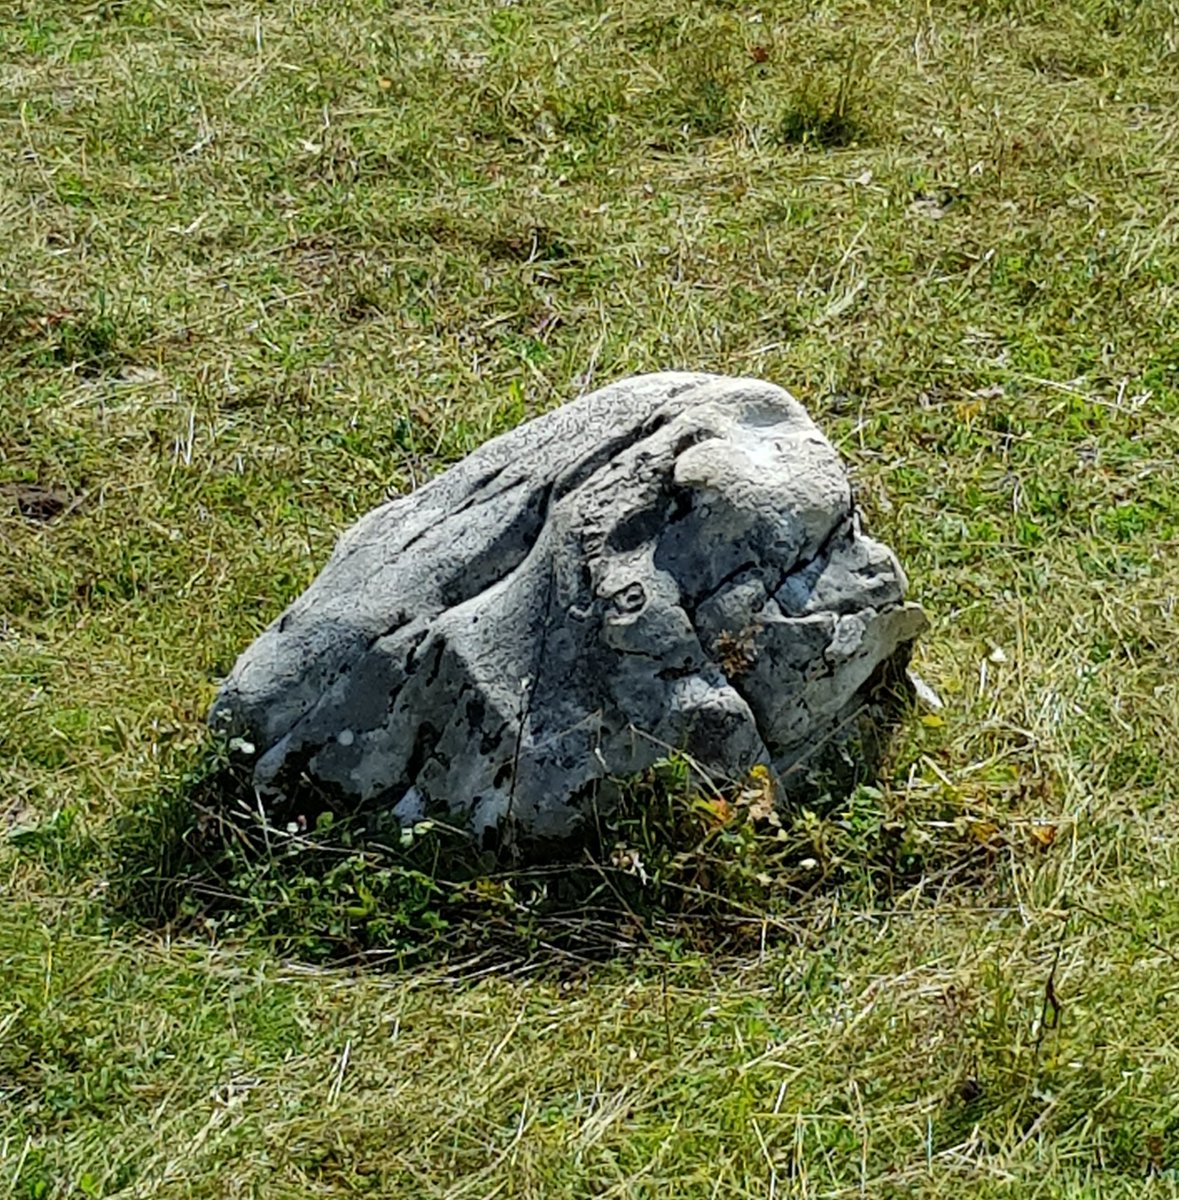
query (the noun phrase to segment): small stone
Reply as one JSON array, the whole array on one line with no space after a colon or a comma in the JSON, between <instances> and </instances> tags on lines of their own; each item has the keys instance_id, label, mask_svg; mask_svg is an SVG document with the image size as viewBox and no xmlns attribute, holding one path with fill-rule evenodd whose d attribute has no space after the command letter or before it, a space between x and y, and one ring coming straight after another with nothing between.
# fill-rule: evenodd
<instances>
[{"instance_id":1,"label":"small stone","mask_svg":"<svg viewBox=\"0 0 1179 1200\"><path fill-rule=\"evenodd\" d=\"M944 702L932 686L922 677L910 668L908 672L908 678L913 688L916 701L932 712L940 712L944 707Z\"/></svg>"}]
</instances>

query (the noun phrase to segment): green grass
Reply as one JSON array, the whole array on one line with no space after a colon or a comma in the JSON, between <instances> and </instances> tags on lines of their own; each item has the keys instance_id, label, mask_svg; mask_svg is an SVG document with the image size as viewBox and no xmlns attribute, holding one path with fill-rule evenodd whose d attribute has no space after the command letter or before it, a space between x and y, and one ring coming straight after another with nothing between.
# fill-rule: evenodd
<instances>
[{"instance_id":1,"label":"green grass","mask_svg":"<svg viewBox=\"0 0 1179 1200\"><path fill-rule=\"evenodd\" d=\"M335 0L249 6L224 0L8 0L0 6L0 1144L0 1189L25 1198L415 1195L446 1197L1135 1197L1179 1195L1179 816L1179 612L1179 16L1166 0L1024 0L740 5L699 0L572 4ZM502 952L479 964L478 907L386 969L338 965L356 935L390 945L438 912L364 855L330 879L286 858L238 854L218 906L193 897L176 844L181 776L204 756L202 718L219 678L255 633L316 574L341 527L517 422L625 374L673 366L762 375L794 390L849 459L872 531L895 546L934 622L916 665L948 702L941 722L909 723L878 786L832 814L791 817L765 923L734 909L612 924L614 955L546 949L550 929L496 879L481 885ZM153 829L175 870L169 924L143 922L124 901L127 856Z\"/></svg>"}]
</instances>

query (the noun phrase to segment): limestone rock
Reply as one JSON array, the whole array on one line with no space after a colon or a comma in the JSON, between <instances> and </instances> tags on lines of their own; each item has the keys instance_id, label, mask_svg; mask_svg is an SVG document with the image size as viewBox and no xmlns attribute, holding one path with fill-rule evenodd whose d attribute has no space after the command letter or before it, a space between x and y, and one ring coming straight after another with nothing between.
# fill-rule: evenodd
<instances>
[{"instance_id":1,"label":"limestone rock","mask_svg":"<svg viewBox=\"0 0 1179 1200\"><path fill-rule=\"evenodd\" d=\"M255 785L276 801L307 777L346 801L388 808L406 822L437 814L474 832L543 839L573 833L601 780L635 774L677 747L722 776L737 777L761 761L785 778L862 705L866 686L883 663L902 659L925 623L920 608L904 602L905 577L891 550L863 535L840 457L794 398L769 382L667 372L630 379L592 393L493 440L423 487L372 511L344 534L318 579L242 654L214 704L209 720L252 756Z\"/></svg>"}]
</instances>

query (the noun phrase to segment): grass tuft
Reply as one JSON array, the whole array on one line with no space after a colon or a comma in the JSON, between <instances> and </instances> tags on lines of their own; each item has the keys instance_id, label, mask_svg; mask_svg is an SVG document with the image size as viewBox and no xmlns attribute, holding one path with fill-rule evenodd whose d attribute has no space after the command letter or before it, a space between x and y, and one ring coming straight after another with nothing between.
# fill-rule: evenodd
<instances>
[{"instance_id":1,"label":"grass tuft","mask_svg":"<svg viewBox=\"0 0 1179 1200\"><path fill-rule=\"evenodd\" d=\"M825 149L840 149L869 143L875 138L884 135L873 127L884 120L881 100L871 95L871 65L861 47L854 43L841 52L834 63L817 68L792 89L778 116L774 130L777 140L786 145L809 146Z\"/></svg>"}]
</instances>

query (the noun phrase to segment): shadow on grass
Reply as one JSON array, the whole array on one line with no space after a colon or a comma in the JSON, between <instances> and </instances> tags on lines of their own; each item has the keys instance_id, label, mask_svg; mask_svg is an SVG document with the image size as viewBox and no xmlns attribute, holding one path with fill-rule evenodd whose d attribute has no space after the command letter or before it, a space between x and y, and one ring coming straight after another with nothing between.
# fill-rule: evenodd
<instances>
[{"instance_id":1,"label":"shadow on grass","mask_svg":"<svg viewBox=\"0 0 1179 1200\"><path fill-rule=\"evenodd\" d=\"M508 866L493 853L479 853L462 832L431 821L403 831L375 812L336 816L322 796L311 829L302 817L279 825L256 809L248 777L210 749L174 787L126 817L114 842L110 899L119 916L150 928L207 939L265 941L282 955L320 964L442 968L459 979L490 973L567 972L621 957L635 956L669 942L736 946L756 913L732 898L707 893L700 878L688 884L682 863L669 855L652 876L646 850L624 844L628 806L557 863ZM676 810L668 765L646 781L651 794L663 797L665 818ZM655 837L652 811L634 822L634 833ZM315 813L317 797L305 792L300 808Z\"/></svg>"},{"instance_id":2,"label":"shadow on grass","mask_svg":"<svg viewBox=\"0 0 1179 1200\"><path fill-rule=\"evenodd\" d=\"M404 829L388 812L343 810L335 798L307 783L279 812L263 810L248 771L210 741L170 774L171 784L123 818L111 846L110 900L118 913L137 924L216 940L265 940L283 955L315 962L439 966L460 977L495 971L568 970L653 950L739 954L762 948L770 940L810 938L817 906L838 892L842 908L880 908L919 888L931 894L951 881L986 888L994 877L994 851L944 811L913 811L905 799L872 782L897 774L912 752L897 747L897 730L912 727L911 692L900 661L883 669L867 703L814 760L802 763L788 779L785 798L762 768L728 785L709 780L686 756L672 756L618 790L609 803L591 804L584 834L574 843L514 846L511 852L479 851L464 833L435 820Z\"/></svg>"}]
</instances>

